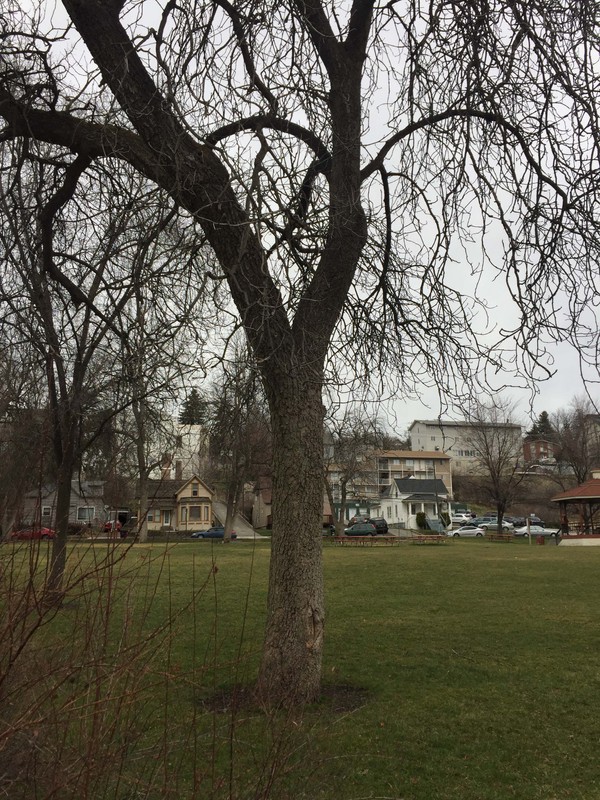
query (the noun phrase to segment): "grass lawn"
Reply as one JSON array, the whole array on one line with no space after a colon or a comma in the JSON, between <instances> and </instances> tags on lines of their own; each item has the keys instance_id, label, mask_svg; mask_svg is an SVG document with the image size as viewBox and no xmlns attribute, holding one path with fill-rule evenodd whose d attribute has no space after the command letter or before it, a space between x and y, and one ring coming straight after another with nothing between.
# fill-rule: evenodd
<instances>
[{"instance_id":1,"label":"grass lawn","mask_svg":"<svg viewBox=\"0 0 600 800\"><path fill-rule=\"evenodd\" d=\"M238 705L222 710L213 698L253 679L260 655L270 544L239 541L229 546L207 542L122 547L123 559L101 573L91 572L70 594L64 609L41 625L15 664L55 663L44 681L29 681L11 695L14 707L24 696L37 712L38 727L54 726L40 750L70 765L52 776L65 798L160 798L378 800L555 800L600 798L600 777L597 762L600 728L598 719L600 612L597 600L600 548L541 547L522 542L451 541L446 546L324 547L328 617L324 666L324 701L300 714L264 713ZM75 573L84 570L105 551L74 545ZM7 757L14 758L15 741L0 736L0 777ZM52 797L46 775L30 798ZM32 725L22 722L22 730L31 738ZM17 792L19 776L13 768L12 779ZM6 647L0 652L6 673Z\"/></svg>"}]
</instances>

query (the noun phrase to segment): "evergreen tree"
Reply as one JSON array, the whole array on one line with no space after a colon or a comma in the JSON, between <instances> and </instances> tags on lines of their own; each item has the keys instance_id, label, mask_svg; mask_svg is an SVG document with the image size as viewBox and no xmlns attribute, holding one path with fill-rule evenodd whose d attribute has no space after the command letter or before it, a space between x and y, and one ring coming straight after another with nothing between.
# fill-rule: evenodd
<instances>
[{"instance_id":1,"label":"evergreen tree","mask_svg":"<svg viewBox=\"0 0 600 800\"><path fill-rule=\"evenodd\" d=\"M179 419L179 423L187 425L201 425L205 423L207 415L207 403L196 388L193 388L185 401Z\"/></svg>"},{"instance_id":2,"label":"evergreen tree","mask_svg":"<svg viewBox=\"0 0 600 800\"><path fill-rule=\"evenodd\" d=\"M531 436L547 438L552 438L555 434L555 430L546 411L542 411L530 431L527 432L527 436Z\"/></svg>"}]
</instances>

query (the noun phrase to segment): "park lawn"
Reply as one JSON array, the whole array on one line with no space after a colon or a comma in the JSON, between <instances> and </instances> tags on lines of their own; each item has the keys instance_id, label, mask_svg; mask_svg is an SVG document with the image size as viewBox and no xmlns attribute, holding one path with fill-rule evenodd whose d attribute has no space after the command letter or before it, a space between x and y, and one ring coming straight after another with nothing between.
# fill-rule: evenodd
<instances>
[{"instance_id":1,"label":"park lawn","mask_svg":"<svg viewBox=\"0 0 600 800\"><path fill-rule=\"evenodd\" d=\"M39 634L45 648L53 643L76 664L83 639L96 655L53 693L69 711L73 729L64 737L66 751L78 748L106 765L87 781L89 800L105 797L264 798L382 799L413 800L600 799L597 767L600 612L595 600L600 549L531 546L527 543L450 542L446 545L357 548L323 547L328 615L324 668L324 699L302 713L264 712L248 707L241 691L231 706L232 688L251 683L259 661L266 599L269 543L237 542L230 545L202 542L122 547L123 558L97 578L95 572ZM85 567L101 552L79 544L73 547L72 559Z\"/></svg>"}]
</instances>

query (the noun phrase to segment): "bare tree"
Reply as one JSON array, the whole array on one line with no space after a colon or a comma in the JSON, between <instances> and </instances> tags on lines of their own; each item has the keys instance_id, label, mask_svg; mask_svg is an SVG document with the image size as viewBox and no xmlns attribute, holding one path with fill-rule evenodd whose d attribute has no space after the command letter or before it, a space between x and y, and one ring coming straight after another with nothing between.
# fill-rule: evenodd
<instances>
[{"instance_id":1,"label":"bare tree","mask_svg":"<svg viewBox=\"0 0 600 800\"><path fill-rule=\"evenodd\" d=\"M501 530L504 513L515 497L517 489L523 478L523 446L521 426L513 422L514 410L510 405L480 403L471 409L469 416L470 429L467 440L474 453L480 486L494 505L498 515L498 529Z\"/></svg>"},{"instance_id":2,"label":"bare tree","mask_svg":"<svg viewBox=\"0 0 600 800\"><path fill-rule=\"evenodd\" d=\"M344 410L341 416L327 419L327 426L332 438L332 446L325 460L325 487L334 517L337 531L341 533L345 524L348 495L349 490L357 485L361 486L378 481L374 475L376 468L373 452L383 446L384 434L377 423L364 410L350 407ZM332 477L334 473L336 477L335 484Z\"/></svg>"},{"instance_id":3,"label":"bare tree","mask_svg":"<svg viewBox=\"0 0 600 800\"><path fill-rule=\"evenodd\" d=\"M134 401L122 396L98 421L98 428L91 432L88 425L106 391L115 382L118 363L125 363L129 370L135 362L131 355L135 343L127 324L130 308L144 287L150 285L158 299L162 295L157 286L166 284L171 292L175 289L164 254L150 253L176 215L160 200L160 192L147 186L137 193L131 182L141 180L121 170L114 174L103 168L88 175L89 159L76 159L72 164L49 156L47 149L26 145L3 165L2 174L4 189L0 197L5 225L0 232L0 244L6 267L0 290L5 312L1 320L5 331L16 327L35 350L45 373L56 483L55 536L48 587L51 592L60 590L65 565L72 478L87 448L105 433L111 417ZM167 325L161 315L162 343L169 342L171 354L182 343L172 344L180 322ZM178 312L186 319L185 293L177 293ZM143 369L156 369L156 361L148 360ZM149 393L160 389L156 376ZM194 287L193 298L199 298L203 293ZM156 353L158 335L155 331L153 346ZM126 352L123 362L114 356ZM136 319L136 332L144 332Z\"/></svg>"},{"instance_id":4,"label":"bare tree","mask_svg":"<svg viewBox=\"0 0 600 800\"><path fill-rule=\"evenodd\" d=\"M38 358L32 347L22 340L10 341L10 331L5 331L5 339L0 351L0 538L11 530L21 509L23 495L44 481L52 471L53 461L48 455L49 420L45 401L46 397Z\"/></svg>"},{"instance_id":5,"label":"bare tree","mask_svg":"<svg viewBox=\"0 0 600 800\"><path fill-rule=\"evenodd\" d=\"M555 434L558 450L557 454L558 470L556 474L561 485L565 486L565 480L570 482L574 479L578 484L587 480L591 475L591 470L600 465L600 442L598 436L597 421L598 417L595 407L589 399L584 397L574 397L569 408L556 413L553 420Z\"/></svg>"},{"instance_id":6,"label":"bare tree","mask_svg":"<svg viewBox=\"0 0 600 800\"><path fill-rule=\"evenodd\" d=\"M274 447L273 542L265 642L257 689L272 702L294 703L313 700L319 693L324 623L320 525L322 490L323 417L322 386L330 360L343 359L359 380L373 368L400 391L424 377L455 394L484 360L497 374L510 358L508 346L517 341L523 368L544 367L544 339L569 338L594 365L599 351L593 308L597 305L598 180L598 46L596 9L591 0L491 0L480 2L406 0L378 5L371 0L354 0L342 9L331 0L293 0L285 4L203 0L158 4L136 0L62 0L79 37L71 53L60 31L38 28L52 16L49 2L30 19L15 1L5 0L2 42L5 56L0 88L1 139L11 148L14 141L38 139L51 143L64 158L123 159L164 189L204 232L219 264L214 282L228 287L262 376L270 408ZM503 276L516 308L515 323L495 341L463 289L466 278L476 287L484 264Z\"/></svg>"},{"instance_id":7,"label":"bare tree","mask_svg":"<svg viewBox=\"0 0 600 800\"><path fill-rule=\"evenodd\" d=\"M210 456L213 467L213 478L223 487L226 503L225 538L230 539L234 520L246 481L257 478L269 472L272 455L268 414L255 365L246 347L238 342L230 360L223 363L221 377L212 386L209 416Z\"/></svg>"}]
</instances>

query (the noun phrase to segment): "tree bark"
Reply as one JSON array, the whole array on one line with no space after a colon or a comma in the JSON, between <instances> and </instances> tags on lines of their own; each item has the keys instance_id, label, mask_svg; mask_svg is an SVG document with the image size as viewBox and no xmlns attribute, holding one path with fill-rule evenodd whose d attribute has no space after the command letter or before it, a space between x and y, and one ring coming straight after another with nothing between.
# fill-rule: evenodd
<instances>
[{"instance_id":1,"label":"tree bark","mask_svg":"<svg viewBox=\"0 0 600 800\"><path fill-rule=\"evenodd\" d=\"M324 415L320 385L296 379L293 385L278 389L270 399L274 450L273 477L273 526L266 633L257 687L258 697L272 705L291 705L308 703L317 700L320 691L322 648L325 617L322 567L323 431Z\"/></svg>"},{"instance_id":2,"label":"tree bark","mask_svg":"<svg viewBox=\"0 0 600 800\"><path fill-rule=\"evenodd\" d=\"M61 430L63 434L60 444L60 448L56 445L55 450L60 451L61 457L58 466L58 470L56 490L56 507L55 530L56 534L53 544L50 572L46 588L46 595L51 598L53 596L60 597L66 564L68 532L72 483L75 466L75 432L76 424L66 413L67 419L63 419ZM55 437L60 435L55 431Z\"/></svg>"}]
</instances>

